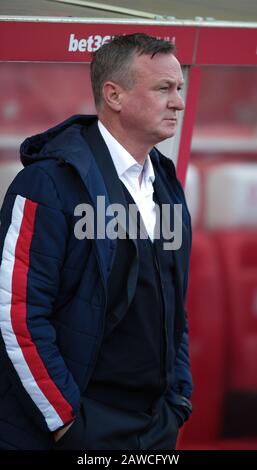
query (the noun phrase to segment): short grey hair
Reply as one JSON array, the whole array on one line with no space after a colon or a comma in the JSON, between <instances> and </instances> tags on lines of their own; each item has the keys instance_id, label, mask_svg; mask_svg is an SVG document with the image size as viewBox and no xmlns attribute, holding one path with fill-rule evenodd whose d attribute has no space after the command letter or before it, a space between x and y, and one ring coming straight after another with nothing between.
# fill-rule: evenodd
<instances>
[{"instance_id":1,"label":"short grey hair","mask_svg":"<svg viewBox=\"0 0 257 470\"><path fill-rule=\"evenodd\" d=\"M128 89L132 87L135 81L133 70L131 67L131 63L135 55L150 55L152 59L157 53L166 54L175 54L176 50L174 43L147 35L143 33L137 33L133 34L117 36L110 42L99 48L93 55L93 59L91 63L91 80L95 103L97 109L101 108L102 100L102 89L105 82L109 80L113 81Z\"/></svg>"}]
</instances>

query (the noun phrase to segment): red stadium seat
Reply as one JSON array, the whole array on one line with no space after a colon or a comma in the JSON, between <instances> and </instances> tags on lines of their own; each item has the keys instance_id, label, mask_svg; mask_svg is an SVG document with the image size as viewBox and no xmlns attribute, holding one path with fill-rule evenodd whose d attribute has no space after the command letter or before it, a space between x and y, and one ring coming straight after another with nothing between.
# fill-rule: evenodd
<instances>
[{"instance_id":1,"label":"red stadium seat","mask_svg":"<svg viewBox=\"0 0 257 470\"><path fill-rule=\"evenodd\" d=\"M228 386L234 389L257 389L257 230L245 231L236 231L219 233L216 238L220 252L220 261L223 272L223 278L227 286L227 319L229 339L229 367Z\"/></svg>"},{"instance_id":2,"label":"red stadium seat","mask_svg":"<svg viewBox=\"0 0 257 470\"><path fill-rule=\"evenodd\" d=\"M224 431L225 436L257 436L257 230L249 230L228 231L220 232L215 235L218 249L223 281L226 286L226 340L228 352L227 361L226 387L227 391L225 404Z\"/></svg>"},{"instance_id":3,"label":"red stadium seat","mask_svg":"<svg viewBox=\"0 0 257 470\"><path fill-rule=\"evenodd\" d=\"M215 244L211 237L202 232L194 232L188 296L188 313L190 333L190 351L194 384L193 403L193 413L188 423L184 426L179 439L178 447L181 449L190 447L198 442L208 447L207 443L217 439L220 431L222 416L222 405L224 390L224 315L220 275Z\"/></svg>"}]
</instances>

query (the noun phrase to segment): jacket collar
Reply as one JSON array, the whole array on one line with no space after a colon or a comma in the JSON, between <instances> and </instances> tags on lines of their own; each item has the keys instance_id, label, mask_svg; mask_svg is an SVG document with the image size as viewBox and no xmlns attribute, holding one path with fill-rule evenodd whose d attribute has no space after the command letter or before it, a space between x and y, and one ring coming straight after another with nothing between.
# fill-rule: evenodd
<instances>
[{"instance_id":1,"label":"jacket collar","mask_svg":"<svg viewBox=\"0 0 257 470\"><path fill-rule=\"evenodd\" d=\"M107 191L109 204L119 204L124 208L126 216L124 221L120 218L120 224L124 233L129 233L129 214L127 202L114 165L111 155L99 130L97 122L94 122L92 125L84 129L83 134L94 156L95 161L103 179ZM88 174L89 178L91 177L91 171L93 167L90 167ZM132 241L137 249L136 241L132 240Z\"/></svg>"}]
</instances>

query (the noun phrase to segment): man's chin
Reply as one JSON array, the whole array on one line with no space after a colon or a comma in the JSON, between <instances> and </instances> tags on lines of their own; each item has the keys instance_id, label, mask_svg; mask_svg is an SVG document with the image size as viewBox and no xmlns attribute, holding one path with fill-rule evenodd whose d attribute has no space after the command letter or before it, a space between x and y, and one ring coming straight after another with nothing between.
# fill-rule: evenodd
<instances>
[{"instance_id":1,"label":"man's chin","mask_svg":"<svg viewBox=\"0 0 257 470\"><path fill-rule=\"evenodd\" d=\"M165 124L161 130L161 132L163 135L163 140L167 138L173 137L175 135L177 128L177 123L174 123L174 121L167 120L166 119Z\"/></svg>"},{"instance_id":2,"label":"man's chin","mask_svg":"<svg viewBox=\"0 0 257 470\"><path fill-rule=\"evenodd\" d=\"M175 133L175 129L169 129L164 132L164 130L161 134L160 132L160 140L159 140L160 142L169 138L174 137Z\"/></svg>"}]
</instances>

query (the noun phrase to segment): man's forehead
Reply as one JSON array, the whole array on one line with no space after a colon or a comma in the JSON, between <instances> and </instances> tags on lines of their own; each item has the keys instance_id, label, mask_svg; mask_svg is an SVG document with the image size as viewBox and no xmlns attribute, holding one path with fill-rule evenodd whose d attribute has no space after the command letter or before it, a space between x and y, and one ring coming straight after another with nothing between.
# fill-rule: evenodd
<instances>
[{"instance_id":1,"label":"man's forehead","mask_svg":"<svg viewBox=\"0 0 257 470\"><path fill-rule=\"evenodd\" d=\"M158 53L153 56L144 54L135 56L133 62L133 68L140 76L144 76L148 73L152 75L165 78L176 79L183 81L183 76L180 64L177 58L171 53L166 54L162 53Z\"/></svg>"}]
</instances>

